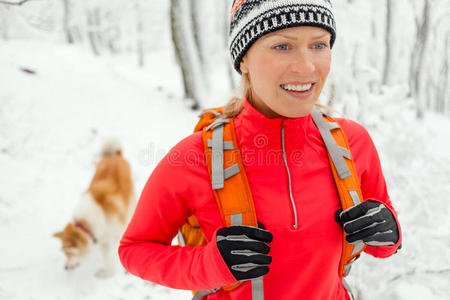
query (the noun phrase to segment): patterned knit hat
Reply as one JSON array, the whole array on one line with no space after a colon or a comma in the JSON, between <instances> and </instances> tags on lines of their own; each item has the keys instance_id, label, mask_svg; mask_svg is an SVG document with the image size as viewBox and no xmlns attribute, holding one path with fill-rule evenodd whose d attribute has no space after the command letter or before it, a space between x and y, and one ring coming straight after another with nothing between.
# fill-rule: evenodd
<instances>
[{"instance_id":1,"label":"patterned knit hat","mask_svg":"<svg viewBox=\"0 0 450 300\"><path fill-rule=\"evenodd\" d=\"M299 26L311 26L320 27L330 32L331 36L330 47L333 46L336 36L336 27L332 11L332 5L330 0L234 0L232 9L230 29L229 46L235 69L240 73L240 62L248 50L253 44L258 39L264 35L281 29Z\"/></svg>"}]
</instances>

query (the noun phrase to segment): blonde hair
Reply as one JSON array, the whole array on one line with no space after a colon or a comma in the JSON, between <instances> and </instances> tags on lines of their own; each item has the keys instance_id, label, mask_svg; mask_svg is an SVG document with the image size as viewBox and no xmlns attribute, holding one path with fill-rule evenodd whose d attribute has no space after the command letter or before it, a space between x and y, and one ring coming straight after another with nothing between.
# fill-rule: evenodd
<instances>
[{"instance_id":1,"label":"blonde hair","mask_svg":"<svg viewBox=\"0 0 450 300\"><path fill-rule=\"evenodd\" d=\"M239 91L242 96L243 97L234 97L229 100L225 105L223 109L223 117L226 118L232 118L236 117L240 114L243 109L244 98L245 99L246 98L250 99L251 97L251 90L250 81L249 77L247 73L243 73L241 79L240 88L239 86Z\"/></svg>"},{"instance_id":2,"label":"blonde hair","mask_svg":"<svg viewBox=\"0 0 450 300\"><path fill-rule=\"evenodd\" d=\"M252 94L250 80L248 73L243 73L241 79L239 91L242 97L238 97L236 96L230 99L225 105L223 109L223 113L222 114L223 118L235 118L240 114L244 107L243 108L244 99L246 98L251 102ZM315 106L319 107L331 113L333 112L342 115L341 113L329 106L315 102Z\"/></svg>"}]
</instances>

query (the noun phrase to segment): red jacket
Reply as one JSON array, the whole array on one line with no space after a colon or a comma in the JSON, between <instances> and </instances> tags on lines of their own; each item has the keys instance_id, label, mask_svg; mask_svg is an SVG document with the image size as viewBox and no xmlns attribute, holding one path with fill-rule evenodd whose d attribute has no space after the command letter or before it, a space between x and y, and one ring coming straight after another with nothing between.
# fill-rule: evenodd
<instances>
[{"instance_id":1,"label":"red jacket","mask_svg":"<svg viewBox=\"0 0 450 300\"><path fill-rule=\"evenodd\" d=\"M310 115L294 119L284 118L270 119L261 114L246 101L242 112L235 120L236 133L254 200L258 220L272 233L274 238L270 246L273 259L269 272L264 278L264 294L266 300L281 299L349 299L338 273L338 268L342 246L342 229L333 216L341 206L330 169L325 146ZM211 184L204 158L201 131L189 136L173 147L154 170L144 188L134 215L121 241L119 253L122 264L129 272L146 280L177 289L201 290L210 289L236 282L216 247L216 232L223 224L212 190ZM337 119L347 136L358 174L364 199L370 198L382 202L397 216L390 202L376 149L367 131L358 123L345 119ZM185 221L192 213L196 216L209 243L205 246L193 247L171 246L171 241ZM221 290L206 299L251 299L251 286L249 281L233 291L228 292ZM294 213L290 198L287 170L283 160L281 128L285 127L285 150L292 183L292 190L298 217L298 229L294 228ZM366 253L383 258L392 255L401 243L401 238L395 246L367 247Z\"/></svg>"}]
</instances>

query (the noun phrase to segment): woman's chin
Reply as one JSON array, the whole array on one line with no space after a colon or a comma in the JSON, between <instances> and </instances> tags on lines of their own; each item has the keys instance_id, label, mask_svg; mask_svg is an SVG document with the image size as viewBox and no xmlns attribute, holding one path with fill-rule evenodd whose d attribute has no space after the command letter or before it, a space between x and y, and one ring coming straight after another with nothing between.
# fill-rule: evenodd
<instances>
[{"instance_id":1,"label":"woman's chin","mask_svg":"<svg viewBox=\"0 0 450 300\"><path fill-rule=\"evenodd\" d=\"M297 118L306 116L311 113L313 109L316 102L312 99L309 101L305 101L301 103L292 103L292 99L289 101L290 105L276 112L279 114L287 118Z\"/></svg>"},{"instance_id":2,"label":"woman's chin","mask_svg":"<svg viewBox=\"0 0 450 300\"><path fill-rule=\"evenodd\" d=\"M277 112L281 117L290 118L297 118L304 117L310 114L313 108L313 106L309 109L304 108L297 110L292 110L284 112Z\"/></svg>"}]
</instances>

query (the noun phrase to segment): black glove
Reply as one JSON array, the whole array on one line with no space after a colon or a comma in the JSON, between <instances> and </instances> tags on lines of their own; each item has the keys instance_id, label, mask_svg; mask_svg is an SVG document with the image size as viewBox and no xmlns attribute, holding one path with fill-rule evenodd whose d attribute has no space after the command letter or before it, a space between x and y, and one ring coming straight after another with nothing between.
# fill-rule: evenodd
<instances>
[{"instance_id":1,"label":"black glove","mask_svg":"<svg viewBox=\"0 0 450 300\"><path fill-rule=\"evenodd\" d=\"M268 265L272 262L272 257L268 255L270 248L268 244L272 241L273 237L269 231L255 227L243 226L232 226L219 229L217 233L217 246L221 255L234 277L239 281L261 277L269 272Z\"/></svg>"},{"instance_id":2,"label":"black glove","mask_svg":"<svg viewBox=\"0 0 450 300\"><path fill-rule=\"evenodd\" d=\"M396 221L392 213L385 206L385 205L379 202L368 200L350 208L344 211L341 209L337 211L335 216L337 221L342 225L344 230L347 234L346 241L353 244L359 241L361 241L370 246L376 246L395 245L399 239L399 232Z\"/></svg>"}]
</instances>

